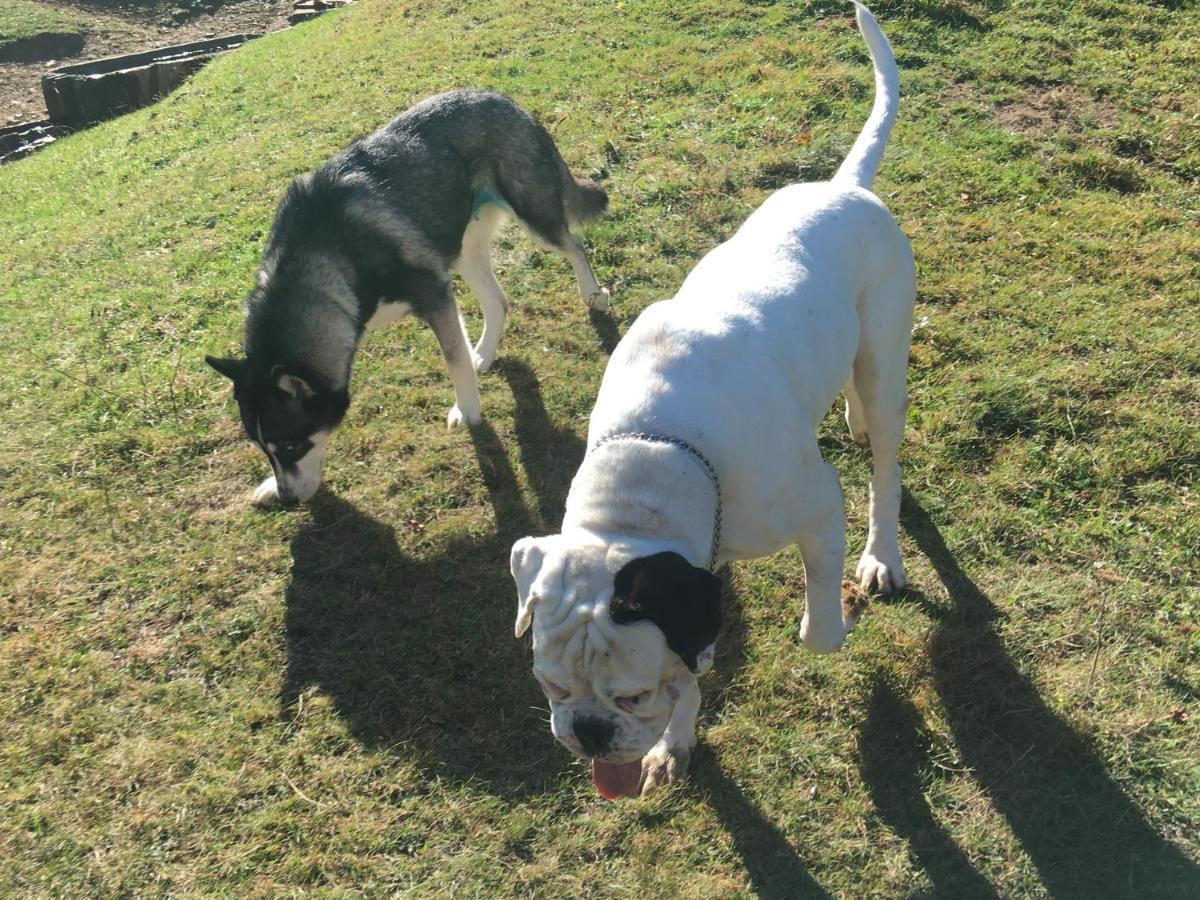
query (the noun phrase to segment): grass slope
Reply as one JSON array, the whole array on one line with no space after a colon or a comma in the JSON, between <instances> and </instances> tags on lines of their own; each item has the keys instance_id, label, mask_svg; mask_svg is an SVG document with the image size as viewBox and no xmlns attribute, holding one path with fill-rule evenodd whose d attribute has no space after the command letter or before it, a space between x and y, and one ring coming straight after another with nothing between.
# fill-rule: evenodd
<instances>
[{"instance_id":1,"label":"grass slope","mask_svg":"<svg viewBox=\"0 0 1200 900\"><path fill-rule=\"evenodd\" d=\"M87 27L86 19L83 15L69 14L50 6L30 0L5 0L0 7L0 53L16 42L44 33L67 34L83 34Z\"/></svg>"},{"instance_id":2,"label":"grass slope","mask_svg":"<svg viewBox=\"0 0 1200 900\"><path fill-rule=\"evenodd\" d=\"M608 349L641 308L665 295L776 186L829 174L863 123L871 99L870 67L845 5L834 3L367 1L222 57L171 98L0 170L0 340L7 349L0 382L0 893L8 895L376 893L572 896L1196 896L1200 891L1200 638L1198 632L1200 414L1197 62L1200 22L1192 2L888 0L876 7L903 69L903 110L876 187L911 237L920 266L902 516L911 590L873 608L843 654L816 658L797 644L802 565L792 551L729 572L729 624L705 690L701 749L692 782L644 801L605 804L545 727L525 645L511 638L510 542L556 525ZM497 252L514 311L497 371L481 380L487 423L474 434L443 429L452 394L431 333L410 321L370 338L359 356L353 405L328 465L328 487L308 509L261 515L246 506L264 461L240 436L225 382L204 368L201 355L231 349L274 205L289 179L428 93L465 84L503 89L548 123L576 172L604 174L614 209L587 233L597 271L618 298L613 316L587 316L564 263L510 231ZM863 541L867 462L832 412L821 441L844 477L854 554Z\"/></svg>"}]
</instances>

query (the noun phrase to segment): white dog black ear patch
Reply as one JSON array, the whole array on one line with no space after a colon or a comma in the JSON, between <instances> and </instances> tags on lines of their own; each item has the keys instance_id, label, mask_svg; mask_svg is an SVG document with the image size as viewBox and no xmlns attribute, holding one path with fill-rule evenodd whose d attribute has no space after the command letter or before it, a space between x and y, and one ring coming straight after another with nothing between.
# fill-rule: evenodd
<instances>
[{"instance_id":1,"label":"white dog black ear patch","mask_svg":"<svg viewBox=\"0 0 1200 900\"><path fill-rule=\"evenodd\" d=\"M721 624L720 609L721 579L709 572L692 565L680 555L671 551L631 560L615 575L614 594L610 607L612 621L617 624L626 624L641 620L650 621L662 631L671 650L679 656L693 673L699 673L699 654L714 643Z\"/></svg>"}]
</instances>

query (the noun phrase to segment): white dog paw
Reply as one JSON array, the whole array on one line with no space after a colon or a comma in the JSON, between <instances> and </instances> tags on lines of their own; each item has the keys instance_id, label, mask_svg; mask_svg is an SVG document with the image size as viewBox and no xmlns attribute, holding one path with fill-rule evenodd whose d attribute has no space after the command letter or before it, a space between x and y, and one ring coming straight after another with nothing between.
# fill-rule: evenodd
<instances>
[{"instance_id":1,"label":"white dog paw","mask_svg":"<svg viewBox=\"0 0 1200 900\"><path fill-rule=\"evenodd\" d=\"M860 589L864 591L876 591L881 594L887 594L899 591L906 585L906 579L901 559L898 552L875 554L868 550L863 553L856 570L856 577Z\"/></svg>"},{"instance_id":2,"label":"white dog paw","mask_svg":"<svg viewBox=\"0 0 1200 900\"><path fill-rule=\"evenodd\" d=\"M812 621L806 611L802 619L800 632L801 640L805 647L812 652L822 654L832 653L840 650L844 642L845 636L849 629L844 622L839 621L827 627L813 627Z\"/></svg>"},{"instance_id":3,"label":"white dog paw","mask_svg":"<svg viewBox=\"0 0 1200 900\"><path fill-rule=\"evenodd\" d=\"M600 287L595 291L585 301L590 308L599 311L605 311L609 309L611 301L611 295L607 288Z\"/></svg>"},{"instance_id":4,"label":"white dog paw","mask_svg":"<svg viewBox=\"0 0 1200 900\"><path fill-rule=\"evenodd\" d=\"M687 777L690 760L690 748L685 745L670 745L660 742L651 749L643 759L640 794L644 796L659 787L682 781Z\"/></svg>"},{"instance_id":5,"label":"white dog paw","mask_svg":"<svg viewBox=\"0 0 1200 900\"><path fill-rule=\"evenodd\" d=\"M280 505L280 501L277 484L275 476L271 476L262 482L255 490L253 496L253 505L263 508L269 508Z\"/></svg>"},{"instance_id":6,"label":"white dog paw","mask_svg":"<svg viewBox=\"0 0 1200 900\"><path fill-rule=\"evenodd\" d=\"M465 410L456 404L449 412L447 418L447 425L450 430L459 427L464 424L471 425L478 425L482 420L481 412L477 408L473 410Z\"/></svg>"}]
</instances>

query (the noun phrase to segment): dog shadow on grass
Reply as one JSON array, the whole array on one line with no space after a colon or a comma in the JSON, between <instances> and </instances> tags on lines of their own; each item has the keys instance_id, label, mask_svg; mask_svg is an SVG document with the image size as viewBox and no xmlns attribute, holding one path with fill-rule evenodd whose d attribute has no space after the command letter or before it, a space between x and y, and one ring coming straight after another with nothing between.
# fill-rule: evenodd
<instances>
[{"instance_id":1,"label":"dog shadow on grass","mask_svg":"<svg viewBox=\"0 0 1200 900\"><path fill-rule=\"evenodd\" d=\"M292 540L293 567L286 608L287 671L281 701L284 717L292 715L299 695L311 687L319 688L357 739L370 748L398 748L415 755L430 775L458 782L484 783L496 795L511 798L551 788L567 757L550 742L529 741L529 734L542 729L545 703L529 674L528 651L511 636L514 605L507 561L513 532L455 537L428 555L417 557L402 549L394 527L364 514L352 504L322 489L311 503L311 520ZM480 427L485 442L495 440L487 425Z\"/></svg>"},{"instance_id":2,"label":"dog shadow on grass","mask_svg":"<svg viewBox=\"0 0 1200 900\"><path fill-rule=\"evenodd\" d=\"M586 443L572 429L555 426L546 412L537 376L526 363L515 359L503 359L496 362L495 370L508 384L515 400L514 425L521 463L536 499L536 521L529 521L527 529L517 536L551 533L559 529L571 481L584 456ZM500 516L514 510L521 502L515 479L498 478L489 470L491 458L497 457L507 466L507 457L499 442L484 448L477 439L476 450L499 523Z\"/></svg>"},{"instance_id":3,"label":"dog shadow on grass","mask_svg":"<svg viewBox=\"0 0 1200 900\"><path fill-rule=\"evenodd\" d=\"M569 429L555 427L545 412L536 376L524 363L504 359L496 369L511 385L517 403L516 428L522 463L536 499L536 509L528 509L506 448L487 422L470 430L479 469L494 510L496 529L454 536L423 556L406 550L395 525L375 519L323 488L311 502L311 519L292 540L293 567L286 600L287 669L281 700L284 717L292 715L302 692L319 687L359 742L371 747L405 747L435 776L482 785L496 795L512 799L554 789L573 758L553 741L546 724L546 702L531 675L528 642L513 639L516 594L509 572L510 546L520 537L557 529L570 480L583 455L583 441Z\"/></svg>"},{"instance_id":4,"label":"dog shadow on grass","mask_svg":"<svg viewBox=\"0 0 1200 900\"><path fill-rule=\"evenodd\" d=\"M509 548L518 537L558 530L570 481L584 455L584 443L573 431L555 426L546 413L536 375L523 363L509 359L497 364L496 372L509 383L516 401L515 429L521 462L537 502L534 511L526 506L509 455L496 433L485 423L470 431L480 471L494 508L497 529L485 534L465 534L418 558L402 549L394 526L375 519L324 489L311 502L311 519L292 540L293 567L285 618L288 662L281 702L285 718L294 714L299 696L314 685L328 698L356 738L367 746L413 751L432 775L482 786L495 795L514 800L554 790L573 758L552 739L545 721L545 701L531 676L529 642L512 639L515 593L508 570ZM695 779L730 834L756 889L766 896L824 896L781 830L751 803L702 746L695 762ZM732 591L726 589L727 625L718 646L717 674L706 679L705 690L719 699L744 661L744 629Z\"/></svg>"},{"instance_id":5,"label":"dog shadow on grass","mask_svg":"<svg viewBox=\"0 0 1200 900\"><path fill-rule=\"evenodd\" d=\"M589 309L589 319L599 339L602 349L606 355L611 355L619 341L621 336L617 319L611 313L594 309Z\"/></svg>"},{"instance_id":6,"label":"dog shadow on grass","mask_svg":"<svg viewBox=\"0 0 1200 900\"><path fill-rule=\"evenodd\" d=\"M1200 896L1200 869L1154 830L1140 811L1108 774L1104 763L1088 741L1046 705L1033 684L1013 663L994 624L999 611L958 565L931 519L911 494L905 493L901 519L949 594L953 606L948 611L926 601L927 612L938 621L928 644L932 677L963 765L1006 820L1051 896ZM934 817L923 795L921 777L930 760L919 713L910 701L883 678L877 679L860 739L863 776L878 812L896 834L906 839L939 896L997 896ZM908 599L924 599L911 590Z\"/></svg>"},{"instance_id":7,"label":"dog shadow on grass","mask_svg":"<svg viewBox=\"0 0 1200 900\"><path fill-rule=\"evenodd\" d=\"M281 702L285 717L291 714L301 693L315 685L327 696L357 739L371 747L401 747L414 752L432 775L483 785L497 796L512 798L552 790L571 758L547 734L545 701L531 676L528 643L514 639L515 591L508 569L510 547L519 536L544 532L545 521L526 507L506 449L486 421L469 432L494 511L497 528L455 536L424 556L408 552L393 525L368 516L352 504L322 489L311 503L311 519L292 540L293 571L287 593L286 624L288 664ZM523 457L542 510L561 509L556 479L582 457L582 441L524 409L525 425L538 448ZM506 369L528 398L517 401L541 409L534 377L524 367Z\"/></svg>"},{"instance_id":8,"label":"dog shadow on grass","mask_svg":"<svg viewBox=\"0 0 1200 900\"><path fill-rule=\"evenodd\" d=\"M719 759L702 739L692 757L691 774L692 788L699 791L713 809L740 856L756 896L770 898L828 898L828 894L810 873L806 864L789 841L783 830L762 812L722 768ZM700 681L705 698L700 717L700 731L717 716L733 692L737 673L745 663L746 627L738 599L726 576L722 599L723 624L718 640L713 670Z\"/></svg>"}]
</instances>

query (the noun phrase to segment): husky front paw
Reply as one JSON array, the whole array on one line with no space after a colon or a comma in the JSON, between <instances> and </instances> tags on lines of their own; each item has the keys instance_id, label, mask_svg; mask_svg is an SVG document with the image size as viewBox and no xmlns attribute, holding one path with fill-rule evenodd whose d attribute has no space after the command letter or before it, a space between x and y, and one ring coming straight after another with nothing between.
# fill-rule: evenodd
<instances>
[{"instance_id":1,"label":"husky front paw","mask_svg":"<svg viewBox=\"0 0 1200 900\"><path fill-rule=\"evenodd\" d=\"M276 478L272 475L261 483L255 490L253 496L253 504L261 508L271 508L282 504L279 494Z\"/></svg>"},{"instance_id":2,"label":"husky front paw","mask_svg":"<svg viewBox=\"0 0 1200 900\"><path fill-rule=\"evenodd\" d=\"M605 311L609 309L611 300L610 292L606 288L600 287L584 300L590 308L599 311Z\"/></svg>"},{"instance_id":3,"label":"husky front paw","mask_svg":"<svg viewBox=\"0 0 1200 900\"><path fill-rule=\"evenodd\" d=\"M473 351L471 355L474 369L479 374L487 372L492 366L495 360L495 352L488 353L477 351Z\"/></svg>"},{"instance_id":4,"label":"husky front paw","mask_svg":"<svg viewBox=\"0 0 1200 900\"><path fill-rule=\"evenodd\" d=\"M644 796L659 787L683 781L687 777L690 760L690 748L685 745L670 745L661 741L651 749L643 759L640 794Z\"/></svg>"},{"instance_id":5,"label":"husky front paw","mask_svg":"<svg viewBox=\"0 0 1200 900\"><path fill-rule=\"evenodd\" d=\"M465 410L456 404L449 412L447 418L447 425L450 430L459 427L465 423L469 426L479 424L482 420L481 412L477 408L473 410Z\"/></svg>"}]
</instances>

